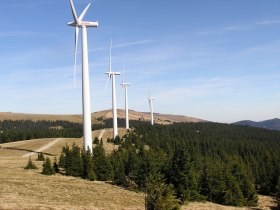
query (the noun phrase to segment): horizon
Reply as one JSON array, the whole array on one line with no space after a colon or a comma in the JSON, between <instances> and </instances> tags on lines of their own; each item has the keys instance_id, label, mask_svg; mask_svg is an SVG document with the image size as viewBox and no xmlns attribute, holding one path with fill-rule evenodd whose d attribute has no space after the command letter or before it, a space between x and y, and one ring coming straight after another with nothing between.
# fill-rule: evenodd
<instances>
[{"instance_id":1,"label":"horizon","mask_svg":"<svg viewBox=\"0 0 280 210\"><path fill-rule=\"evenodd\" d=\"M91 102L91 113L111 109L111 90L109 86L105 91L107 77L105 73L108 69L110 40L113 39L112 56L112 70L121 71L124 64L126 82L132 83L128 90L129 109L144 112L149 112L147 97L151 88L151 96L156 98L154 105L154 113L181 115L217 122L229 123L243 120L262 121L268 119L279 118L280 96L278 89L280 88L279 58L280 46L280 26L279 1L249 0L245 2L241 0L226 2L219 0L208 2L202 0L192 1L177 1L171 5L166 1L126 1L118 2L106 0L74 0L78 16L88 3L92 3L84 20L93 21L99 20L99 28L88 29L89 59ZM3 1L0 10L4 20L0 34L1 58L0 89L2 97L0 105L0 112L51 114L82 114L81 80L81 39L78 46L76 90L73 86L74 52L74 29L66 24L73 19L68 1L41 1L29 0L24 2L18 1ZM124 92L120 85L123 75L116 78L118 109L124 109Z\"/></svg>"},{"instance_id":2,"label":"horizon","mask_svg":"<svg viewBox=\"0 0 280 210\"><path fill-rule=\"evenodd\" d=\"M194 118L200 120L204 120L205 122L218 123L222 123L231 124L244 121L260 122L272 120L280 120L279 118L261 119L263 120L256 121L248 119L243 119L232 122L222 122L210 121L206 119L203 119L190 116L182 115L176 115L168 113L164 113L154 112L154 115L169 115L174 116L187 117ZM63 114L57 114L47 113L49 114L41 113L31 113L13 112L2 112L1 110L0 114L2 113L15 114L32 115L45 115L64 116L81 115L82 117L82 113L75 113L71 114L67 113ZM95 113L107 111L111 111L111 108L108 109L100 110L92 112L91 113L92 116ZM131 111L141 113L150 114L150 112L148 111L138 111L131 109L128 110ZM125 112L125 110L120 108L119 108L116 110Z\"/></svg>"}]
</instances>

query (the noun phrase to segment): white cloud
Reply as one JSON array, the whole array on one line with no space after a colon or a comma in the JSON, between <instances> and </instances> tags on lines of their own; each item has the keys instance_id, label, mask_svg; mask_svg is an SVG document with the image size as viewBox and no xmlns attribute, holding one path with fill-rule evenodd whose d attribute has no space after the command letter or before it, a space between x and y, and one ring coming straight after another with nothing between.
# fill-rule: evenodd
<instances>
[{"instance_id":1,"label":"white cloud","mask_svg":"<svg viewBox=\"0 0 280 210\"><path fill-rule=\"evenodd\" d=\"M256 25L264 25L279 24L280 22L280 20L264 20L266 21L261 21L256 23Z\"/></svg>"},{"instance_id":2,"label":"white cloud","mask_svg":"<svg viewBox=\"0 0 280 210\"><path fill-rule=\"evenodd\" d=\"M118 44L114 44L114 41L112 47L114 49L119 48L123 48L137 45L148 44L154 42L154 40L137 40L139 41L127 42ZM101 47L90 49L89 52L94 52L98 51L109 50L109 45L108 43L108 47Z\"/></svg>"}]
</instances>

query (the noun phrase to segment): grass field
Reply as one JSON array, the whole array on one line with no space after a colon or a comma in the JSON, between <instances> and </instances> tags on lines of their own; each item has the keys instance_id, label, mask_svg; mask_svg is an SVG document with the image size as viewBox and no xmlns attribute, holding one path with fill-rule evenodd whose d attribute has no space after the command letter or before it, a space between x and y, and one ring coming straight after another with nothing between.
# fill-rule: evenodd
<instances>
[{"instance_id":1,"label":"grass field","mask_svg":"<svg viewBox=\"0 0 280 210\"><path fill-rule=\"evenodd\" d=\"M63 176L59 174L52 176L45 176L41 174L42 168L42 162L36 161L37 155L31 157L33 161L40 169L34 170L23 170L28 160L28 157L21 157L25 154L40 148L55 139L41 139L39 140L31 140L4 144L0 144L0 210L23 209L37 209L41 210L52 209L68 209L117 210L129 210L144 209L144 197L143 193L139 193L126 190L108 183L96 181L92 182L78 178L67 176ZM182 210L200 209L201 210L223 210L256 209L270 209L274 204L271 197L259 196L260 202L259 207L253 208L246 208L228 207L207 202L203 203L194 202L182 207ZM54 145L43 151L46 154L53 160L55 156L59 156L62 147L66 144L71 145L75 143L82 146L82 139L61 139ZM107 143L106 139L111 136L112 129L104 132L103 137L104 145L108 153L117 147ZM98 137L101 131L94 131L93 136Z\"/></svg>"},{"instance_id":2,"label":"grass field","mask_svg":"<svg viewBox=\"0 0 280 210\"><path fill-rule=\"evenodd\" d=\"M20 113L4 112L0 112L0 121L7 120L30 120L34 121L43 120L47 120L52 121L61 120L73 122L77 122L81 123L82 121L82 115L79 114L75 115L62 115L40 114L34 114ZM194 122L205 121L203 120L191 117L184 116L178 115L172 115L156 113L154 115L154 119L156 123L163 124L169 124L175 122ZM92 113L91 117L92 121L92 122L98 124L103 122L97 119L107 119L112 118L112 111L110 110L105 110ZM150 121L150 113L146 112L139 112L131 110L129 110L129 116L131 120L139 120L139 118L143 118L146 121ZM119 109L117 110L118 116L118 118L125 118L125 114L124 110Z\"/></svg>"}]
</instances>

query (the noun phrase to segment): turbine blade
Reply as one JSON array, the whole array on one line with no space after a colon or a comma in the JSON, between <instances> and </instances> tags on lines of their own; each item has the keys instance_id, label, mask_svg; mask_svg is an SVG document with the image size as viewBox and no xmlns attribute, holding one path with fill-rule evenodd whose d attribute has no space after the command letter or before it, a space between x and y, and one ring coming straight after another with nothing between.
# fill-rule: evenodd
<instances>
[{"instance_id":1,"label":"turbine blade","mask_svg":"<svg viewBox=\"0 0 280 210\"><path fill-rule=\"evenodd\" d=\"M152 109L151 106L151 101L149 99L148 104L149 102L149 107L150 113Z\"/></svg>"},{"instance_id":2,"label":"turbine blade","mask_svg":"<svg viewBox=\"0 0 280 210\"><path fill-rule=\"evenodd\" d=\"M77 21L78 23L78 18L77 17L75 8L73 2L73 0L69 0L70 2L72 13L73 17L76 23Z\"/></svg>"},{"instance_id":3,"label":"turbine blade","mask_svg":"<svg viewBox=\"0 0 280 210\"><path fill-rule=\"evenodd\" d=\"M123 65L122 74L123 74L122 79L123 84L124 82L124 63Z\"/></svg>"},{"instance_id":4,"label":"turbine blade","mask_svg":"<svg viewBox=\"0 0 280 210\"><path fill-rule=\"evenodd\" d=\"M91 4L90 2L81 14L78 19L80 21L82 21L85 15Z\"/></svg>"},{"instance_id":5,"label":"turbine blade","mask_svg":"<svg viewBox=\"0 0 280 210\"><path fill-rule=\"evenodd\" d=\"M77 64L77 52L78 44L79 28L77 27L75 27L75 48L74 63L74 89L76 85L76 70L77 66L76 68Z\"/></svg>"},{"instance_id":6,"label":"turbine blade","mask_svg":"<svg viewBox=\"0 0 280 210\"><path fill-rule=\"evenodd\" d=\"M109 70L111 73L112 69L111 71L112 65L111 53L112 49L112 40L111 38L110 50L109 63Z\"/></svg>"},{"instance_id":7,"label":"turbine blade","mask_svg":"<svg viewBox=\"0 0 280 210\"><path fill-rule=\"evenodd\" d=\"M105 88L105 92L107 92L108 83L110 79L110 75L108 75L108 79L107 79Z\"/></svg>"}]
</instances>

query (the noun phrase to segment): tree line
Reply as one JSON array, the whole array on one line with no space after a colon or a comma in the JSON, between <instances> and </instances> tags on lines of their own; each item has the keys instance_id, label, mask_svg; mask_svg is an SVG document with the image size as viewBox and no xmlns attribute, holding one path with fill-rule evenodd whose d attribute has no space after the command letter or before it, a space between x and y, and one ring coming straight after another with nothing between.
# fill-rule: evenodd
<instances>
[{"instance_id":1,"label":"tree line","mask_svg":"<svg viewBox=\"0 0 280 210\"><path fill-rule=\"evenodd\" d=\"M0 122L0 143L5 143L17 141L34 139L45 138L59 138L57 137L66 138L78 138L82 137L83 133L82 123L77 123L66 121L56 120L58 121L48 121L42 120L38 121L24 120L5 120ZM112 119L106 119L100 122L102 123L92 125L92 130L97 130L107 128L112 128ZM125 127L125 119L118 119L119 127ZM130 122L132 126L148 122L142 122L135 120L133 120Z\"/></svg>"},{"instance_id":2,"label":"tree line","mask_svg":"<svg viewBox=\"0 0 280 210\"><path fill-rule=\"evenodd\" d=\"M17 141L34 139L43 138L54 138L58 137L73 138L80 138L82 135L82 125L79 123L75 123L67 121L42 121L20 120L15 121L11 120L5 120L0 122L0 143L4 143Z\"/></svg>"}]
</instances>

